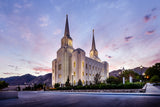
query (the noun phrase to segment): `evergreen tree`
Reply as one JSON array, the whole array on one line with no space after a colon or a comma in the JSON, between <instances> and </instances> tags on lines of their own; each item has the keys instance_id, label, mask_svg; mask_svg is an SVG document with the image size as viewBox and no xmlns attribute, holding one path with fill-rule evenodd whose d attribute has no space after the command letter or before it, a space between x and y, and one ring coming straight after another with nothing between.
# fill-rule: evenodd
<instances>
[{"instance_id":1,"label":"evergreen tree","mask_svg":"<svg viewBox=\"0 0 160 107\"><path fill-rule=\"evenodd\" d=\"M66 87L70 87L71 85L70 84L69 75L68 78L65 84Z\"/></svg>"},{"instance_id":2,"label":"evergreen tree","mask_svg":"<svg viewBox=\"0 0 160 107\"><path fill-rule=\"evenodd\" d=\"M100 73L97 73L94 78L94 82L95 84L99 84L100 82L101 77Z\"/></svg>"},{"instance_id":3,"label":"evergreen tree","mask_svg":"<svg viewBox=\"0 0 160 107\"><path fill-rule=\"evenodd\" d=\"M79 79L78 84L78 86L82 86L82 82L81 79Z\"/></svg>"}]
</instances>

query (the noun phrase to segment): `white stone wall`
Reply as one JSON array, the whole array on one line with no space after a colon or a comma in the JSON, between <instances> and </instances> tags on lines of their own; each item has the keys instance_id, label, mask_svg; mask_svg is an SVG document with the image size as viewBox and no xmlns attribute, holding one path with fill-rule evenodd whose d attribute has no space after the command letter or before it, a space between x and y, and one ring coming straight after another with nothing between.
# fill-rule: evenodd
<instances>
[{"instance_id":1,"label":"white stone wall","mask_svg":"<svg viewBox=\"0 0 160 107\"><path fill-rule=\"evenodd\" d=\"M70 83L76 85L78 84L78 81L80 78L83 84L83 85L90 84L90 82L94 83L94 78L97 73L100 73L101 75L101 81L104 82L109 76L109 67L108 63L104 61L105 62L100 62L93 59L85 56L85 52L81 49L77 49L73 51L71 48L62 48L57 51L57 59L53 61L52 66L52 85L54 86L55 82L56 83L66 84L65 83L67 79L69 74ZM58 69L59 65L60 64L61 64L61 68L60 70ZM53 72L53 69L55 69L55 72ZM59 75L61 75L61 78L59 78ZM55 78L55 79L53 78L54 76ZM75 76L74 74L75 71ZM75 66L74 64L75 62ZM72 75L73 73L73 76ZM72 79L73 78L73 81Z\"/></svg>"},{"instance_id":2,"label":"white stone wall","mask_svg":"<svg viewBox=\"0 0 160 107\"><path fill-rule=\"evenodd\" d=\"M57 60L55 58L52 62L52 86L54 86L56 82L56 72L57 74L56 69L56 64Z\"/></svg>"},{"instance_id":3,"label":"white stone wall","mask_svg":"<svg viewBox=\"0 0 160 107\"><path fill-rule=\"evenodd\" d=\"M74 85L77 85L79 80L80 78L83 84L85 80L85 75L83 75L83 73L85 70L85 52L84 51L80 49L77 49L73 51L72 56L72 68L73 80L70 82L73 82Z\"/></svg>"}]
</instances>

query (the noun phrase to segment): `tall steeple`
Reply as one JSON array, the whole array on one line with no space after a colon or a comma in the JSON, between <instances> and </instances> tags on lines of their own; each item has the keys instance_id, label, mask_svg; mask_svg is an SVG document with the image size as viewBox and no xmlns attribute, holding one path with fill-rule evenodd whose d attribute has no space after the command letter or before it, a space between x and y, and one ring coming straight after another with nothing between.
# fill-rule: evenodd
<instances>
[{"instance_id":1,"label":"tall steeple","mask_svg":"<svg viewBox=\"0 0 160 107\"><path fill-rule=\"evenodd\" d=\"M63 38L61 40L61 47L69 47L73 48L72 42L72 38L70 37L69 26L68 19L68 15L66 15L66 18L65 29Z\"/></svg>"},{"instance_id":2,"label":"tall steeple","mask_svg":"<svg viewBox=\"0 0 160 107\"><path fill-rule=\"evenodd\" d=\"M93 28L93 32L92 45L92 49L90 50L96 50L96 48L94 36L94 30Z\"/></svg>"},{"instance_id":3,"label":"tall steeple","mask_svg":"<svg viewBox=\"0 0 160 107\"><path fill-rule=\"evenodd\" d=\"M69 26L68 19L68 15L67 13L66 18L65 29L64 36L70 37Z\"/></svg>"},{"instance_id":4,"label":"tall steeple","mask_svg":"<svg viewBox=\"0 0 160 107\"><path fill-rule=\"evenodd\" d=\"M94 28L93 31L93 35L92 42L92 46L90 52L90 58L94 59L95 60L100 61L100 59L98 57L98 52L96 48L94 34Z\"/></svg>"}]
</instances>

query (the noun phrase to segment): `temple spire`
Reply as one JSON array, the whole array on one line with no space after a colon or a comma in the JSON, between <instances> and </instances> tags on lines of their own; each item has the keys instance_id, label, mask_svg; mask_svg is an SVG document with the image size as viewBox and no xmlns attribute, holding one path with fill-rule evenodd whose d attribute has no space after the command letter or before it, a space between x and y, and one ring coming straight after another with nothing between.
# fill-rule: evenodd
<instances>
[{"instance_id":1,"label":"temple spire","mask_svg":"<svg viewBox=\"0 0 160 107\"><path fill-rule=\"evenodd\" d=\"M66 16L66 20L65 29L64 36L70 37L69 27L68 18L68 13Z\"/></svg>"},{"instance_id":2,"label":"temple spire","mask_svg":"<svg viewBox=\"0 0 160 107\"><path fill-rule=\"evenodd\" d=\"M95 42L94 35L94 30L93 28L93 32L92 45L92 49L90 50L96 50Z\"/></svg>"}]
</instances>

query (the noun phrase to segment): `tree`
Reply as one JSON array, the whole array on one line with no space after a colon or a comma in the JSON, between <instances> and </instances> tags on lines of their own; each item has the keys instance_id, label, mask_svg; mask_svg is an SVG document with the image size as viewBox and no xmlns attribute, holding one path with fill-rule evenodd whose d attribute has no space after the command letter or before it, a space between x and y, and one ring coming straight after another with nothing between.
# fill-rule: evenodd
<instances>
[{"instance_id":1,"label":"tree","mask_svg":"<svg viewBox=\"0 0 160 107\"><path fill-rule=\"evenodd\" d=\"M156 64L151 67L150 67L146 70L145 75L149 78L147 79L151 79L154 75L157 75L160 79L160 63L156 63Z\"/></svg>"},{"instance_id":2,"label":"tree","mask_svg":"<svg viewBox=\"0 0 160 107\"><path fill-rule=\"evenodd\" d=\"M133 79L139 79L139 74L131 70L126 70L120 75L121 79L122 77L126 77L124 78L129 81L129 76L132 76Z\"/></svg>"},{"instance_id":3,"label":"tree","mask_svg":"<svg viewBox=\"0 0 160 107\"><path fill-rule=\"evenodd\" d=\"M9 84L4 81L0 81L0 89L7 87L8 87Z\"/></svg>"},{"instance_id":4,"label":"tree","mask_svg":"<svg viewBox=\"0 0 160 107\"><path fill-rule=\"evenodd\" d=\"M60 87L60 84L59 83L55 83L54 87L56 88Z\"/></svg>"},{"instance_id":5,"label":"tree","mask_svg":"<svg viewBox=\"0 0 160 107\"><path fill-rule=\"evenodd\" d=\"M78 84L78 86L82 86L82 82L81 79L79 79Z\"/></svg>"},{"instance_id":6,"label":"tree","mask_svg":"<svg viewBox=\"0 0 160 107\"><path fill-rule=\"evenodd\" d=\"M160 82L160 79L158 75L156 75L152 76L152 78L150 80L150 82L155 82L156 83Z\"/></svg>"},{"instance_id":7,"label":"tree","mask_svg":"<svg viewBox=\"0 0 160 107\"><path fill-rule=\"evenodd\" d=\"M100 73L97 73L94 78L94 82L95 84L99 84L100 82L101 77Z\"/></svg>"},{"instance_id":8,"label":"tree","mask_svg":"<svg viewBox=\"0 0 160 107\"><path fill-rule=\"evenodd\" d=\"M111 76L106 80L108 82L106 83L115 84L119 84L120 82L120 81L117 77Z\"/></svg>"},{"instance_id":9,"label":"tree","mask_svg":"<svg viewBox=\"0 0 160 107\"><path fill-rule=\"evenodd\" d=\"M69 77L69 75L65 84L66 87L70 87L71 86L69 80L70 82Z\"/></svg>"}]
</instances>

